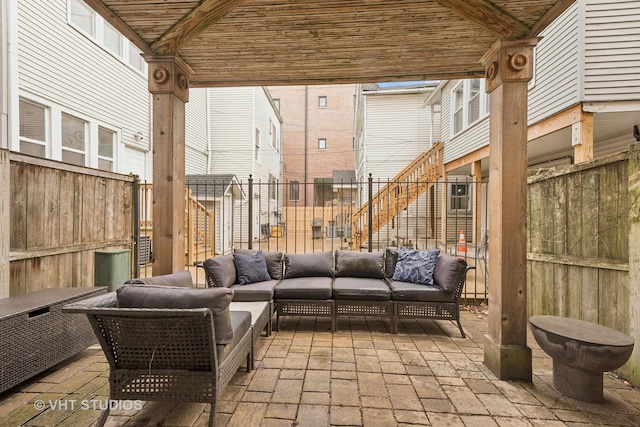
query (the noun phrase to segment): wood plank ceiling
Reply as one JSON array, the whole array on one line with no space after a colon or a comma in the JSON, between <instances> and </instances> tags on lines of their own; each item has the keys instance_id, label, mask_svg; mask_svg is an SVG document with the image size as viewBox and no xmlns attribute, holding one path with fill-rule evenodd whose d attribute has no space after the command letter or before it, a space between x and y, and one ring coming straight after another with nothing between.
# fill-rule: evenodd
<instances>
[{"instance_id":1,"label":"wood plank ceiling","mask_svg":"<svg viewBox=\"0 0 640 427\"><path fill-rule=\"evenodd\" d=\"M484 72L479 60L497 39L513 40L535 36L574 1L566 0L333 0L87 0L89 4L148 55L178 55L193 71L190 87L344 83L463 78L483 76Z\"/></svg>"}]
</instances>

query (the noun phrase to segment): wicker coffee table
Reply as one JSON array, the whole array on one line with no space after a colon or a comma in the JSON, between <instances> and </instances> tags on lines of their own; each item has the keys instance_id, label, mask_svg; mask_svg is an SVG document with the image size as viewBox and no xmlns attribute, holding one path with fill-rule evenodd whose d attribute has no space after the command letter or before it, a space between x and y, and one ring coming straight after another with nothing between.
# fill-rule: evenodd
<instances>
[{"instance_id":1,"label":"wicker coffee table","mask_svg":"<svg viewBox=\"0 0 640 427\"><path fill-rule=\"evenodd\" d=\"M106 293L107 287L77 287L75 288L61 288L40 290L21 295L0 299L0 373L0 393L38 374L76 354L97 342L95 335L85 315L62 313L62 305Z\"/></svg>"}]
</instances>

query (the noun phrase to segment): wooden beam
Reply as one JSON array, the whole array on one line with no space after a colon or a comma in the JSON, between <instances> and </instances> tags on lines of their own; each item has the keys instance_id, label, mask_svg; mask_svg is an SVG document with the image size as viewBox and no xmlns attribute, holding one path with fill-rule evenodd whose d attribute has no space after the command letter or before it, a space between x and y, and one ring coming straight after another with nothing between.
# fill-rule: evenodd
<instances>
[{"instance_id":1,"label":"wooden beam","mask_svg":"<svg viewBox=\"0 0 640 427\"><path fill-rule=\"evenodd\" d=\"M559 16L570 6L576 1L574 0L559 0L532 26L529 33L526 37L534 37L538 36L540 32L546 28Z\"/></svg>"},{"instance_id":2,"label":"wooden beam","mask_svg":"<svg viewBox=\"0 0 640 427\"><path fill-rule=\"evenodd\" d=\"M576 164L593 160L593 147L594 142L593 138L594 124L594 120L593 113L586 113L581 111L580 120L572 125L572 144L574 147L574 157Z\"/></svg>"},{"instance_id":3,"label":"wooden beam","mask_svg":"<svg viewBox=\"0 0 640 427\"><path fill-rule=\"evenodd\" d=\"M171 55L177 53L180 48L194 38L213 24L221 19L245 0L203 0L179 21L170 28L157 40L152 44L152 48L158 55Z\"/></svg>"},{"instance_id":4,"label":"wooden beam","mask_svg":"<svg viewBox=\"0 0 640 427\"><path fill-rule=\"evenodd\" d=\"M530 28L525 24L503 10L493 3L487 0L435 0L441 5L453 11L468 20L491 32L501 39L512 40L523 38L530 32Z\"/></svg>"},{"instance_id":5,"label":"wooden beam","mask_svg":"<svg viewBox=\"0 0 640 427\"><path fill-rule=\"evenodd\" d=\"M145 54L152 54L153 52L151 48L145 40L116 14L101 0L84 0L86 4L94 10L135 45Z\"/></svg>"},{"instance_id":6,"label":"wooden beam","mask_svg":"<svg viewBox=\"0 0 640 427\"><path fill-rule=\"evenodd\" d=\"M527 133L528 142L557 131L571 126L575 123L579 122L582 114L582 109L581 104L576 104L576 105L538 123L529 126Z\"/></svg>"},{"instance_id":7,"label":"wooden beam","mask_svg":"<svg viewBox=\"0 0 640 427\"><path fill-rule=\"evenodd\" d=\"M452 161L444 165L445 171L447 173L459 168L483 159L489 157L489 144L475 151L455 160Z\"/></svg>"}]
</instances>

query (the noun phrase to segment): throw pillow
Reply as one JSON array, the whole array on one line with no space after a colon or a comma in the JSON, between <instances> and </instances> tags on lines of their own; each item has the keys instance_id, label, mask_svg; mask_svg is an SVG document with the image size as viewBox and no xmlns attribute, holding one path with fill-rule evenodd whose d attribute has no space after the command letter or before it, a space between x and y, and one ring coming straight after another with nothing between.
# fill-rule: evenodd
<instances>
[{"instance_id":1,"label":"throw pillow","mask_svg":"<svg viewBox=\"0 0 640 427\"><path fill-rule=\"evenodd\" d=\"M395 271L392 280L434 286L434 272L438 255L440 251L436 249L420 251L402 248L398 256L398 260L395 267Z\"/></svg>"},{"instance_id":2,"label":"throw pillow","mask_svg":"<svg viewBox=\"0 0 640 427\"><path fill-rule=\"evenodd\" d=\"M266 261L269 274L272 280L282 280L283 262L283 253L279 251L268 251L263 253ZM240 254L247 255L251 255L255 254L258 250L250 249L235 249L234 252Z\"/></svg>"},{"instance_id":3,"label":"throw pillow","mask_svg":"<svg viewBox=\"0 0 640 427\"><path fill-rule=\"evenodd\" d=\"M236 272L233 255L228 253L228 255L213 257L206 259L202 264L206 271L207 278L210 279L215 287L231 287L236 281Z\"/></svg>"},{"instance_id":4,"label":"throw pillow","mask_svg":"<svg viewBox=\"0 0 640 427\"><path fill-rule=\"evenodd\" d=\"M219 287L211 288L191 288L151 285L143 285L129 284L116 289L118 307L127 308L189 309L196 308L209 308L213 315L216 344L228 344L232 342L233 334L229 305L233 297L232 289Z\"/></svg>"},{"instance_id":5,"label":"throw pillow","mask_svg":"<svg viewBox=\"0 0 640 427\"><path fill-rule=\"evenodd\" d=\"M271 280L267 267L266 260L262 252L261 250L252 255L246 255L235 253L233 255L234 262L237 274L238 282L241 286L242 285Z\"/></svg>"},{"instance_id":6,"label":"throw pillow","mask_svg":"<svg viewBox=\"0 0 640 427\"><path fill-rule=\"evenodd\" d=\"M336 250L336 277L349 277L384 279L383 258L383 252L368 252L350 251Z\"/></svg>"},{"instance_id":7,"label":"throw pillow","mask_svg":"<svg viewBox=\"0 0 640 427\"><path fill-rule=\"evenodd\" d=\"M284 254L285 268L284 278L313 277L334 277L335 273L333 268L334 260L332 251L319 252L306 254Z\"/></svg>"}]
</instances>

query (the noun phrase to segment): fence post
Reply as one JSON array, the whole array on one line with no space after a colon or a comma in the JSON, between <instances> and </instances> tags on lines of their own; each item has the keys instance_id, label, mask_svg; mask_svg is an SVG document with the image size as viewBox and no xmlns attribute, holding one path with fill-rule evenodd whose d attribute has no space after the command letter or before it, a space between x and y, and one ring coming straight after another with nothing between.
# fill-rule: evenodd
<instances>
[{"instance_id":1,"label":"fence post","mask_svg":"<svg viewBox=\"0 0 640 427\"><path fill-rule=\"evenodd\" d=\"M248 183L248 196L249 200L248 205L248 249L252 249L253 223L253 179L250 173Z\"/></svg>"},{"instance_id":2,"label":"fence post","mask_svg":"<svg viewBox=\"0 0 640 427\"><path fill-rule=\"evenodd\" d=\"M637 344L640 339L640 224L640 207L637 202L640 198L640 144L636 143L629 146L628 157L628 186L629 250L629 311L630 315L629 326L629 333L635 340ZM640 346L635 345L629 360L620 370L634 385L638 385L640 381Z\"/></svg>"},{"instance_id":3,"label":"fence post","mask_svg":"<svg viewBox=\"0 0 640 427\"><path fill-rule=\"evenodd\" d=\"M373 187L373 182L372 173L369 173L368 182L368 229L367 227L368 233L368 252L372 252L372 248L373 226L372 222L373 220L373 208L372 203L373 195L372 197Z\"/></svg>"},{"instance_id":4,"label":"fence post","mask_svg":"<svg viewBox=\"0 0 640 427\"><path fill-rule=\"evenodd\" d=\"M139 260L140 242L140 181L139 176L135 175L134 177L132 193L132 226L133 230L132 241L132 254L131 258L133 263L133 277L140 277L140 264Z\"/></svg>"}]
</instances>

